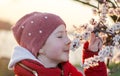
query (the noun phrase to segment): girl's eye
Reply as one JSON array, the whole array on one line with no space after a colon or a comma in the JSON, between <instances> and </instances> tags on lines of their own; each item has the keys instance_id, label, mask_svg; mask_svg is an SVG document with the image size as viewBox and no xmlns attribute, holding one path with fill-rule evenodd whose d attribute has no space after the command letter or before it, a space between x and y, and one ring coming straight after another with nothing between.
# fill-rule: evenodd
<instances>
[{"instance_id":1,"label":"girl's eye","mask_svg":"<svg viewBox=\"0 0 120 76\"><path fill-rule=\"evenodd\" d=\"M58 36L58 38L63 38L63 36Z\"/></svg>"}]
</instances>

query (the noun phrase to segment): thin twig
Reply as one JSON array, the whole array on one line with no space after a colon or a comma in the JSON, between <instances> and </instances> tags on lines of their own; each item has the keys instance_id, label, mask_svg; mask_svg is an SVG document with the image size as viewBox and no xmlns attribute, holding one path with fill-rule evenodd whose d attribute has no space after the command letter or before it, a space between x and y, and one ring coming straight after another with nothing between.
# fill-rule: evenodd
<instances>
[{"instance_id":1,"label":"thin twig","mask_svg":"<svg viewBox=\"0 0 120 76\"><path fill-rule=\"evenodd\" d=\"M119 7L118 3L114 0L114 1L118 8L119 8Z\"/></svg>"},{"instance_id":2,"label":"thin twig","mask_svg":"<svg viewBox=\"0 0 120 76\"><path fill-rule=\"evenodd\" d=\"M90 3L79 0L73 0L81 3L82 3L89 6L93 7L98 9L98 7L91 4Z\"/></svg>"}]
</instances>

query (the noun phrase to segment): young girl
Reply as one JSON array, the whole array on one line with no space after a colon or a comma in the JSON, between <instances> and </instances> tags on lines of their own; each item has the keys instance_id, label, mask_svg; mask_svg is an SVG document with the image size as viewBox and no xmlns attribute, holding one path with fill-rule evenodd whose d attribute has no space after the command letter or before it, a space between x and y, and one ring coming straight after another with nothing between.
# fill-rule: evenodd
<instances>
[{"instance_id":1,"label":"young girl","mask_svg":"<svg viewBox=\"0 0 120 76\"><path fill-rule=\"evenodd\" d=\"M15 74L15 76L82 76L82 73L77 70L74 66L69 63L69 49L71 41L70 40L67 35L66 26L66 25L62 19L58 16L54 14L49 13L33 12L31 13L30 13L21 18L16 24L16 25L12 27L12 29L14 36L16 40L19 45L14 48L14 51L10 61L9 66L8 64L9 69L13 69Z\"/></svg>"},{"instance_id":2,"label":"young girl","mask_svg":"<svg viewBox=\"0 0 120 76\"><path fill-rule=\"evenodd\" d=\"M92 32L91 34L90 41L85 42L84 46L83 49L84 47L83 52L83 64L86 58L89 58L95 56L93 55L98 55L99 50L101 49L103 44L101 39L100 38L95 36L95 33ZM97 66L91 67L87 69L84 69L85 76L107 76L107 70L106 66L104 62L99 62L99 65Z\"/></svg>"}]
</instances>

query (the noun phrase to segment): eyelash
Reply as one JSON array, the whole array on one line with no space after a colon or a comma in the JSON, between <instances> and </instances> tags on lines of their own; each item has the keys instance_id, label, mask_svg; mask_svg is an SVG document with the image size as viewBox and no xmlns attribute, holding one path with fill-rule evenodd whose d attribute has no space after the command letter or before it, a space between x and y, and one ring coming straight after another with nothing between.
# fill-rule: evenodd
<instances>
[{"instance_id":1,"label":"eyelash","mask_svg":"<svg viewBox=\"0 0 120 76\"><path fill-rule=\"evenodd\" d=\"M58 36L58 38L63 38L63 36Z\"/></svg>"},{"instance_id":2,"label":"eyelash","mask_svg":"<svg viewBox=\"0 0 120 76\"><path fill-rule=\"evenodd\" d=\"M63 34L61 35L60 35L56 38L62 38L67 36L67 34Z\"/></svg>"}]
</instances>

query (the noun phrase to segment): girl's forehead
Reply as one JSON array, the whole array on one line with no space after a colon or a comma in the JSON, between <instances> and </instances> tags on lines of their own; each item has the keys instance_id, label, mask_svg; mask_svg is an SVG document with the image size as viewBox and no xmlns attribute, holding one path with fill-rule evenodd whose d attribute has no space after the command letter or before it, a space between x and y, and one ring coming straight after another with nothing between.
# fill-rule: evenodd
<instances>
[{"instance_id":1,"label":"girl's forehead","mask_svg":"<svg viewBox=\"0 0 120 76\"><path fill-rule=\"evenodd\" d=\"M67 32L66 29L65 25L59 25L54 31L54 33L58 33Z\"/></svg>"}]
</instances>

